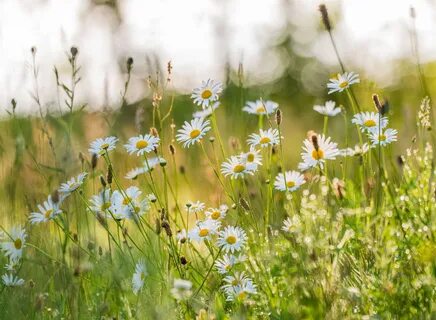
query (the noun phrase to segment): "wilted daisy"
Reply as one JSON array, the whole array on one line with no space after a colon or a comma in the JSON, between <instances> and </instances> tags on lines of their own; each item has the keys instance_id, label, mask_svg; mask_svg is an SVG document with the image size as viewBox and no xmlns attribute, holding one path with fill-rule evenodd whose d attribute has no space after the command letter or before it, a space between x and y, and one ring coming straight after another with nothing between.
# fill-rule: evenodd
<instances>
[{"instance_id":1,"label":"wilted daisy","mask_svg":"<svg viewBox=\"0 0 436 320\"><path fill-rule=\"evenodd\" d=\"M287 219L283 221L283 225L282 230L289 233L294 233L301 229L301 221L298 215L293 215L292 217L288 217Z\"/></svg>"},{"instance_id":2,"label":"wilted daisy","mask_svg":"<svg viewBox=\"0 0 436 320\"><path fill-rule=\"evenodd\" d=\"M323 115L332 117L335 116L341 112L341 108L339 107L335 107L335 104L337 104L333 101L328 101L324 104L326 105L315 105L313 108L314 110Z\"/></svg>"},{"instance_id":3,"label":"wilted daisy","mask_svg":"<svg viewBox=\"0 0 436 320\"><path fill-rule=\"evenodd\" d=\"M298 166L300 170L306 170L309 168L314 167L318 165L322 168L325 160L330 160L335 159L338 154L339 156L339 151L337 147L337 143L332 143L330 137L326 137L323 135L318 135L314 134L309 138L304 140L303 152L302 155L303 161Z\"/></svg>"},{"instance_id":4,"label":"wilted daisy","mask_svg":"<svg viewBox=\"0 0 436 320\"><path fill-rule=\"evenodd\" d=\"M29 219L30 223L34 224L44 222L46 222L54 218L62 212L59 208L59 203L57 203L53 202L51 196L49 196L47 200L43 202L43 204L37 206L39 211L40 212L34 212L30 213Z\"/></svg>"},{"instance_id":5,"label":"wilted daisy","mask_svg":"<svg viewBox=\"0 0 436 320\"><path fill-rule=\"evenodd\" d=\"M269 115L275 112L275 111L278 107L278 103L271 101L265 101L261 99L259 99L259 100L246 102L248 103L244 106L242 110L246 112L251 114L262 115Z\"/></svg>"},{"instance_id":6,"label":"wilted daisy","mask_svg":"<svg viewBox=\"0 0 436 320\"><path fill-rule=\"evenodd\" d=\"M145 278L147 275L146 267L144 261L139 261L136 265L134 275L133 273L132 282L132 289L134 294L136 295L142 288L143 287Z\"/></svg>"},{"instance_id":7,"label":"wilted daisy","mask_svg":"<svg viewBox=\"0 0 436 320\"><path fill-rule=\"evenodd\" d=\"M141 198L142 192L139 188L135 186L131 186L125 190L125 194L117 190L112 193L111 200L111 205L109 209L113 216L118 219L127 218L135 218L144 214L149 210L150 206L147 198Z\"/></svg>"},{"instance_id":8,"label":"wilted daisy","mask_svg":"<svg viewBox=\"0 0 436 320\"><path fill-rule=\"evenodd\" d=\"M220 208L210 208L206 210L205 214L208 219L215 220L221 220L226 216L228 209L228 207L226 206L220 206Z\"/></svg>"},{"instance_id":9,"label":"wilted daisy","mask_svg":"<svg viewBox=\"0 0 436 320\"><path fill-rule=\"evenodd\" d=\"M343 74L337 74L337 77L329 79L329 83L327 85L328 90L329 88L328 94L330 94L336 92L341 92L343 91L353 84L358 83L360 82L359 75L355 73L351 72L346 72Z\"/></svg>"},{"instance_id":10,"label":"wilted daisy","mask_svg":"<svg viewBox=\"0 0 436 320\"><path fill-rule=\"evenodd\" d=\"M245 153L241 153L239 156L245 163L248 169L254 171L256 171L259 165L262 165L262 160L261 151L256 149L254 146L251 146L249 151Z\"/></svg>"},{"instance_id":11,"label":"wilted daisy","mask_svg":"<svg viewBox=\"0 0 436 320\"><path fill-rule=\"evenodd\" d=\"M231 179L243 178L245 174L249 174L254 175L253 168L248 166L245 160L238 156L231 156L227 161L222 163L221 167L221 171L225 177L230 175Z\"/></svg>"},{"instance_id":12,"label":"wilted daisy","mask_svg":"<svg viewBox=\"0 0 436 320\"><path fill-rule=\"evenodd\" d=\"M21 286L23 285L25 281L24 280L14 276L13 274L4 274L2 277L3 284L6 286L11 287Z\"/></svg>"},{"instance_id":13,"label":"wilted daisy","mask_svg":"<svg viewBox=\"0 0 436 320\"><path fill-rule=\"evenodd\" d=\"M2 250L9 259L15 261L21 259L23 249L25 245L27 235L25 229L20 226L14 226L11 230L9 234L5 235L2 240L1 247Z\"/></svg>"},{"instance_id":14,"label":"wilted daisy","mask_svg":"<svg viewBox=\"0 0 436 320\"><path fill-rule=\"evenodd\" d=\"M70 180L65 183L61 184L61 185L58 191L63 194L67 195L73 192L79 188L84 182L84 181L88 174L84 172L75 177L71 178Z\"/></svg>"},{"instance_id":15,"label":"wilted daisy","mask_svg":"<svg viewBox=\"0 0 436 320\"><path fill-rule=\"evenodd\" d=\"M369 133L369 137L371 141L372 145L373 148L374 146L379 145L384 146L391 143L395 141L397 141L397 137L398 131L395 129L390 128L380 132L373 131Z\"/></svg>"},{"instance_id":16,"label":"wilted daisy","mask_svg":"<svg viewBox=\"0 0 436 320\"><path fill-rule=\"evenodd\" d=\"M221 102L217 101L210 106L206 108L203 110L194 112L193 114L193 118L200 118L204 119L208 117L219 107L220 103Z\"/></svg>"},{"instance_id":17,"label":"wilted daisy","mask_svg":"<svg viewBox=\"0 0 436 320\"><path fill-rule=\"evenodd\" d=\"M208 219L206 220L197 222L196 226L191 230L190 230L188 234L190 239L198 242L206 240L210 240L212 235L216 234L221 224L220 221Z\"/></svg>"},{"instance_id":18,"label":"wilted daisy","mask_svg":"<svg viewBox=\"0 0 436 320\"><path fill-rule=\"evenodd\" d=\"M385 117L380 116L380 114L375 112L360 112L362 113L355 114L351 122L359 126L362 132L374 131L378 131L379 124L380 124L380 128L383 129L387 126L389 120Z\"/></svg>"},{"instance_id":19,"label":"wilted daisy","mask_svg":"<svg viewBox=\"0 0 436 320\"><path fill-rule=\"evenodd\" d=\"M266 147L270 145L272 146L275 145L279 144L279 131L276 129L269 128L271 129L266 130L260 129L260 130L259 134L254 133L250 135L248 139L247 138L247 143L251 146L257 146Z\"/></svg>"},{"instance_id":20,"label":"wilted daisy","mask_svg":"<svg viewBox=\"0 0 436 320\"><path fill-rule=\"evenodd\" d=\"M205 209L206 208L204 203L199 201L194 201L196 202L189 201L185 206L186 211L187 211L190 213L200 213L204 211Z\"/></svg>"},{"instance_id":21,"label":"wilted daisy","mask_svg":"<svg viewBox=\"0 0 436 320\"><path fill-rule=\"evenodd\" d=\"M104 138L99 138L90 143L90 147L88 150L91 154L95 154L99 157L112 150L115 149L118 138L114 137L115 136L112 136Z\"/></svg>"},{"instance_id":22,"label":"wilted daisy","mask_svg":"<svg viewBox=\"0 0 436 320\"><path fill-rule=\"evenodd\" d=\"M288 171L284 173L286 174L280 173L278 174L275 180L274 185L275 189L281 191L288 191L292 192L298 189L301 185L305 183L305 181L304 177L300 172L296 171Z\"/></svg>"},{"instance_id":23,"label":"wilted daisy","mask_svg":"<svg viewBox=\"0 0 436 320\"><path fill-rule=\"evenodd\" d=\"M149 153L157 148L159 144L160 140L160 138L149 134L144 134L146 135L141 135L134 137L129 138L128 142L124 146L126 150L129 154L133 154L136 153L137 156L141 156L145 153Z\"/></svg>"},{"instance_id":24,"label":"wilted daisy","mask_svg":"<svg viewBox=\"0 0 436 320\"><path fill-rule=\"evenodd\" d=\"M178 279L174 279L173 289L172 287L171 292L171 293L173 297L177 300L185 300L189 298L192 294L192 282L188 281L189 280Z\"/></svg>"},{"instance_id":25,"label":"wilted daisy","mask_svg":"<svg viewBox=\"0 0 436 320\"><path fill-rule=\"evenodd\" d=\"M213 80L209 79L206 81L202 81L202 85L198 88L194 89L191 97L194 103L200 106L205 109L211 105L211 104L219 99L219 95L222 91L222 85L220 82L216 82Z\"/></svg>"},{"instance_id":26,"label":"wilted daisy","mask_svg":"<svg viewBox=\"0 0 436 320\"><path fill-rule=\"evenodd\" d=\"M241 255L240 257L230 254L224 254L222 258L216 260L215 265L216 268L219 274L226 274L237 264L244 261L245 260L245 256Z\"/></svg>"},{"instance_id":27,"label":"wilted daisy","mask_svg":"<svg viewBox=\"0 0 436 320\"><path fill-rule=\"evenodd\" d=\"M219 246L223 248L225 252L231 252L240 251L245 244L247 240L247 236L245 232L242 228L238 227L231 226L227 226L225 229L219 232L219 236L217 242Z\"/></svg>"},{"instance_id":28,"label":"wilted daisy","mask_svg":"<svg viewBox=\"0 0 436 320\"><path fill-rule=\"evenodd\" d=\"M341 156L357 156L362 155L368 152L370 148L368 144L366 143L365 143L361 146L356 144L354 148L348 148L339 150Z\"/></svg>"},{"instance_id":29,"label":"wilted daisy","mask_svg":"<svg viewBox=\"0 0 436 320\"><path fill-rule=\"evenodd\" d=\"M111 194L110 189L104 189L98 194L91 197L90 202L90 208L93 212L98 213L104 213L105 211L111 207Z\"/></svg>"},{"instance_id":30,"label":"wilted daisy","mask_svg":"<svg viewBox=\"0 0 436 320\"><path fill-rule=\"evenodd\" d=\"M183 148L189 147L194 144L200 141L206 134L211 128L209 125L211 121L200 118L195 118L189 122L185 121L181 129L177 130L178 134L176 136L178 142L183 143Z\"/></svg>"}]
</instances>

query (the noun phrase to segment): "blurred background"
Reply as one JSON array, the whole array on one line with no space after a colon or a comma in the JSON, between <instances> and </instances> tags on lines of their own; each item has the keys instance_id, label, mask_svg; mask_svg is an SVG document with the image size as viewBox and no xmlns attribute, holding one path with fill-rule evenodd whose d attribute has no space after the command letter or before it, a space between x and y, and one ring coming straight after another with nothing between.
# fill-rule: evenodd
<instances>
[{"instance_id":1,"label":"blurred background","mask_svg":"<svg viewBox=\"0 0 436 320\"><path fill-rule=\"evenodd\" d=\"M184 0L0 0L0 113L4 115L13 97L19 101L17 112L30 113L38 111L29 93L33 90L30 47L37 47L36 61L39 68L39 89L42 103L49 109L56 109L56 83L53 70L56 65L61 77L69 77L67 54L72 45L79 47L82 82L77 91L77 103L88 103L88 111L119 107L126 74L125 61L129 55L134 59L133 73L127 96L128 103L134 103L150 95L146 79L160 69L165 71L167 61L174 65L171 89L183 94L188 93L203 80L213 78L227 83L238 82L237 71L243 66L244 86L260 86L279 83L283 79L289 80L273 89L263 88L261 94L268 98L274 93L281 95L303 90L306 95L320 98L326 95L325 83L330 75L340 70L328 34L322 25L318 8L321 1L309 0ZM325 1L333 24L333 33L347 69L358 72L365 78L375 82L380 89L395 89L399 84L404 85L404 77L416 76L415 57L411 37L415 23L421 63L427 66L425 75L434 77L431 66L436 59L436 49L434 33L436 29L436 1L428 0L365 0ZM416 10L416 20L410 17L411 4Z\"/></svg>"}]
</instances>

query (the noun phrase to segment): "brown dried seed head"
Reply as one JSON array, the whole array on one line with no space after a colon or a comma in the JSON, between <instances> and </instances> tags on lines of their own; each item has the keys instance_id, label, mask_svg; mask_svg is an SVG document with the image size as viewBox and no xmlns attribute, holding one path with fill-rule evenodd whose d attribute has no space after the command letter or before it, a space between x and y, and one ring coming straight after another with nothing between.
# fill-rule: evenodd
<instances>
[{"instance_id":1,"label":"brown dried seed head","mask_svg":"<svg viewBox=\"0 0 436 320\"><path fill-rule=\"evenodd\" d=\"M96 167L98 162L98 158L97 154L93 154L92 156L91 163L91 167L93 171Z\"/></svg>"},{"instance_id":2,"label":"brown dried seed head","mask_svg":"<svg viewBox=\"0 0 436 320\"><path fill-rule=\"evenodd\" d=\"M325 27L327 31L330 31L331 29L331 25L328 14L327 8L325 4L321 4L320 6L319 4L319 10L321 13L322 20Z\"/></svg>"},{"instance_id":3,"label":"brown dried seed head","mask_svg":"<svg viewBox=\"0 0 436 320\"><path fill-rule=\"evenodd\" d=\"M277 109L276 114L276 122L279 127L282 121L282 113L280 109Z\"/></svg>"},{"instance_id":4,"label":"brown dried seed head","mask_svg":"<svg viewBox=\"0 0 436 320\"><path fill-rule=\"evenodd\" d=\"M109 165L107 169L107 175L106 179L108 183L108 184L112 184L113 176L113 174L112 165Z\"/></svg>"}]
</instances>

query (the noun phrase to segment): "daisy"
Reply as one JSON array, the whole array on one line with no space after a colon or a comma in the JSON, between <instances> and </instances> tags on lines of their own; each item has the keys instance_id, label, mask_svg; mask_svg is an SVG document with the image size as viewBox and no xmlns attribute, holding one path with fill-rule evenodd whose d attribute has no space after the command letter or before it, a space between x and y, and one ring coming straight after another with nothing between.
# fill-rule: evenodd
<instances>
[{"instance_id":1,"label":"daisy","mask_svg":"<svg viewBox=\"0 0 436 320\"><path fill-rule=\"evenodd\" d=\"M288 191L292 192L300 188L300 186L304 184L305 180L303 175L297 171L288 171L284 173L286 174L280 173L278 174L275 180L274 185L275 189L281 191Z\"/></svg>"},{"instance_id":2,"label":"daisy","mask_svg":"<svg viewBox=\"0 0 436 320\"><path fill-rule=\"evenodd\" d=\"M187 241L188 237L186 229L181 229L183 230L179 230L176 235L176 239L177 239L179 243L185 243Z\"/></svg>"},{"instance_id":3,"label":"daisy","mask_svg":"<svg viewBox=\"0 0 436 320\"><path fill-rule=\"evenodd\" d=\"M176 300L185 300L189 298L192 294L192 284L193 283L188 280L178 279L174 279L173 289L172 287L171 292L171 293Z\"/></svg>"},{"instance_id":4,"label":"daisy","mask_svg":"<svg viewBox=\"0 0 436 320\"><path fill-rule=\"evenodd\" d=\"M9 234L5 237L0 245L1 249L10 260L16 261L21 258L23 249L25 245L27 235L25 229L20 226L12 228Z\"/></svg>"},{"instance_id":5,"label":"daisy","mask_svg":"<svg viewBox=\"0 0 436 320\"><path fill-rule=\"evenodd\" d=\"M240 272L235 272L234 275L229 275L225 277L224 277L223 281L227 284L224 284L221 288L224 290L226 290L226 288L233 287L240 285L242 285L247 282L252 281L245 273L244 271Z\"/></svg>"},{"instance_id":6,"label":"daisy","mask_svg":"<svg viewBox=\"0 0 436 320\"><path fill-rule=\"evenodd\" d=\"M240 256L238 257L234 255L230 254L224 254L222 258L217 260L216 259L215 266L219 274L226 274L237 264L244 261L245 260L245 256Z\"/></svg>"},{"instance_id":7,"label":"daisy","mask_svg":"<svg viewBox=\"0 0 436 320\"><path fill-rule=\"evenodd\" d=\"M275 145L279 144L279 131L276 129L271 129L271 128L267 130L260 129L260 130L259 134L254 133L250 135L248 139L247 138L247 143L251 146L257 146L266 147L269 145Z\"/></svg>"},{"instance_id":8,"label":"daisy","mask_svg":"<svg viewBox=\"0 0 436 320\"><path fill-rule=\"evenodd\" d=\"M126 150L129 154L134 154L135 152L137 156L141 156L145 153L149 153L157 148L159 144L160 140L160 138L149 134L144 134L146 135L141 135L134 137L129 138L128 143L124 145L124 146Z\"/></svg>"},{"instance_id":9,"label":"daisy","mask_svg":"<svg viewBox=\"0 0 436 320\"><path fill-rule=\"evenodd\" d=\"M354 148L348 148L339 150L340 155L345 157L348 156L357 156L362 155L368 152L370 148L368 144L366 143L365 143L361 146L356 144Z\"/></svg>"},{"instance_id":10,"label":"daisy","mask_svg":"<svg viewBox=\"0 0 436 320\"><path fill-rule=\"evenodd\" d=\"M225 252L231 252L240 251L245 244L247 240L247 236L245 232L242 228L238 227L231 226L227 226L225 229L219 232L219 236L217 242L219 246L223 248Z\"/></svg>"},{"instance_id":11,"label":"daisy","mask_svg":"<svg viewBox=\"0 0 436 320\"><path fill-rule=\"evenodd\" d=\"M370 146L374 147L377 145L385 146L395 141L397 141L397 137L398 131L395 129L390 128L380 132L373 131L369 133L369 140L370 138L372 145Z\"/></svg>"},{"instance_id":12,"label":"daisy","mask_svg":"<svg viewBox=\"0 0 436 320\"><path fill-rule=\"evenodd\" d=\"M230 176L231 178L232 179L243 178L245 174L249 174L253 175L254 173L252 169L253 169L253 167L249 167L245 161L240 157L236 156L231 156L226 162L222 163L221 167L221 171L224 176Z\"/></svg>"},{"instance_id":13,"label":"daisy","mask_svg":"<svg viewBox=\"0 0 436 320\"><path fill-rule=\"evenodd\" d=\"M62 213L62 210L59 209L59 203L54 203L51 198L51 196L49 196L47 200L43 202L43 204L37 206L39 210L39 212L34 212L30 213L29 219L30 223L34 224L44 222L46 222L54 218L58 215Z\"/></svg>"},{"instance_id":14,"label":"daisy","mask_svg":"<svg viewBox=\"0 0 436 320\"><path fill-rule=\"evenodd\" d=\"M208 219L203 221L197 222L197 224L193 229L189 231L188 235L191 240L199 242L202 241L206 240L210 240L212 235L216 234L221 224L221 222L214 220L213 220Z\"/></svg>"},{"instance_id":15,"label":"daisy","mask_svg":"<svg viewBox=\"0 0 436 320\"><path fill-rule=\"evenodd\" d=\"M200 213L204 211L205 209L205 204L199 201L194 202L190 201L185 205L185 207L186 211L190 213Z\"/></svg>"},{"instance_id":16,"label":"daisy","mask_svg":"<svg viewBox=\"0 0 436 320\"><path fill-rule=\"evenodd\" d=\"M329 88L328 94L330 94L336 92L341 92L343 91L353 84L358 83L360 82L359 75L353 72L346 72L343 74L337 74L337 77L329 79L329 83L327 85L328 90Z\"/></svg>"},{"instance_id":17,"label":"daisy","mask_svg":"<svg viewBox=\"0 0 436 320\"><path fill-rule=\"evenodd\" d=\"M315 105L313 108L314 110L323 115L333 117L340 113L341 112L341 108L339 107L335 107L335 102L333 101L328 101L324 104L326 105Z\"/></svg>"},{"instance_id":18,"label":"daisy","mask_svg":"<svg viewBox=\"0 0 436 320\"><path fill-rule=\"evenodd\" d=\"M225 207L215 208L209 208L205 213L205 214L208 219L215 220L222 220L226 216L228 209L228 208L226 205Z\"/></svg>"},{"instance_id":19,"label":"daisy","mask_svg":"<svg viewBox=\"0 0 436 320\"><path fill-rule=\"evenodd\" d=\"M21 286L23 285L25 281L24 280L14 276L15 275L9 274L4 274L2 277L3 284L6 286L10 287L14 287Z\"/></svg>"},{"instance_id":20,"label":"daisy","mask_svg":"<svg viewBox=\"0 0 436 320\"><path fill-rule=\"evenodd\" d=\"M128 187L123 194L116 189L112 194L111 201L111 205L109 209L114 217L118 219L127 218L135 218L144 214L149 210L150 206L147 198L142 199L141 195L142 193L139 188L135 186Z\"/></svg>"},{"instance_id":21,"label":"daisy","mask_svg":"<svg viewBox=\"0 0 436 320\"><path fill-rule=\"evenodd\" d=\"M292 218L290 217L283 221L283 225L282 230L288 233L294 233L301 229L301 221L298 215L294 215Z\"/></svg>"},{"instance_id":22,"label":"daisy","mask_svg":"<svg viewBox=\"0 0 436 320\"><path fill-rule=\"evenodd\" d=\"M132 289L134 294L137 295L138 293L142 288L144 284L145 277L147 276L147 273L144 261L141 260L136 264L135 271L132 278Z\"/></svg>"},{"instance_id":23,"label":"daisy","mask_svg":"<svg viewBox=\"0 0 436 320\"><path fill-rule=\"evenodd\" d=\"M194 118L189 124L186 120L181 129L177 130L178 134L176 136L178 142L183 143L183 148L189 147L200 141L206 134L211 128L209 125L211 121L201 118Z\"/></svg>"},{"instance_id":24,"label":"daisy","mask_svg":"<svg viewBox=\"0 0 436 320\"><path fill-rule=\"evenodd\" d=\"M95 140L90 144L90 148L88 150L91 154L95 154L99 157L112 150L116 148L116 143L118 142L118 138L114 137L115 136L111 136L109 137L103 138L99 138Z\"/></svg>"},{"instance_id":25,"label":"daisy","mask_svg":"<svg viewBox=\"0 0 436 320\"><path fill-rule=\"evenodd\" d=\"M191 97L194 103L200 106L205 109L211 105L211 104L219 99L219 95L222 91L222 85L220 82L216 82L213 80L209 79L206 81L202 81L202 85L198 88L194 89Z\"/></svg>"},{"instance_id":26,"label":"daisy","mask_svg":"<svg viewBox=\"0 0 436 320\"><path fill-rule=\"evenodd\" d=\"M143 167L136 167L138 168L134 168L127 172L125 176L126 179L133 180L137 179L139 176L145 173L146 173L146 169Z\"/></svg>"},{"instance_id":27,"label":"daisy","mask_svg":"<svg viewBox=\"0 0 436 320\"><path fill-rule=\"evenodd\" d=\"M18 265L19 265L19 261L15 260L9 260L9 261L5 266L4 268L8 271L13 272L15 272Z\"/></svg>"},{"instance_id":28,"label":"daisy","mask_svg":"<svg viewBox=\"0 0 436 320\"><path fill-rule=\"evenodd\" d=\"M260 150L256 150L254 146L251 146L249 151L245 153L241 153L239 157L244 161L246 165L249 170L256 171L259 165L262 165L262 159L261 152Z\"/></svg>"},{"instance_id":29,"label":"daisy","mask_svg":"<svg viewBox=\"0 0 436 320\"><path fill-rule=\"evenodd\" d=\"M154 157L150 158L146 159L148 160L144 160L143 165L145 169L145 172L147 172L151 171L158 165L164 162L166 163L166 160L162 157Z\"/></svg>"},{"instance_id":30,"label":"daisy","mask_svg":"<svg viewBox=\"0 0 436 320\"><path fill-rule=\"evenodd\" d=\"M87 177L88 173L84 172L75 177L71 178L70 180L65 183L61 184L61 185L58 191L66 196L70 194L79 188L83 184L86 177Z\"/></svg>"},{"instance_id":31,"label":"daisy","mask_svg":"<svg viewBox=\"0 0 436 320\"><path fill-rule=\"evenodd\" d=\"M193 118L198 118L205 119L210 116L211 116L214 111L219 107L220 103L219 101L218 101L214 103L214 104L203 110L199 111L193 113Z\"/></svg>"},{"instance_id":32,"label":"daisy","mask_svg":"<svg viewBox=\"0 0 436 320\"><path fill-rule=\"evenodd\" d=\"M325 160L331 160L335 159L338 154L339 156L339 151L337 147L337 143L332 143L330 137L326 137L323 135L318 135L314 134L316 135L312 135L311 140L307 139L304 140L303 152L302 155L303 161L298 166L300 170L306 170L310 168L319 165L322 169Z\"/></svg>"},{"instance_id":33,"label":"daisy","mask_svg":"<svg viewBox=\"0 0 436 320\"><path fill-rule=\"evenodd\" d=\"M385 117L381 117L379 113L373 112L360 112L362 113L355 114L351 122L359 126L362 132L369 131L378 131L379 123L382 130L383 129L388 125L388 119Z\"/></svg>"},{"instance_id":34,"label":"daisy","mask_svg":"<svg viewBox=\"0 0 436 320\"><path fill-rule=\"evenodd\" d=\"M251 279L249 281L245 281L240 285L227 287L224 290L226 297L226 301L232 301L236 300L243 301L247 298L248 295L257 293L256 285L254 285Z\"/></svg>"},{"instance_id":35,"label":"daisy","mask_svg":"<svg viewBox=\"0 0 436 320\"><path fill-rule=\"evenodd\" d=\"M247 102L247 104L242 110L246 112L251 114L262 115L269 115L275 112L278 107L278 103L271 101L265 101L261 99L259 99L254 102L252 101Z\"/></svg>"},{"instance_id":36,"label":"daisy","mask_svg":"<svg viewBox=\"0 0 436 320\"><path fill-rule=\"evenodd\" d=\"M102 191L97 195L92 196L90 200L90 208L93 212L98 213L102 213L106 212L106 210L110 208L112 203L111 202L111 198L110 189L106 189Z\"/></svg>"}]
</instances>

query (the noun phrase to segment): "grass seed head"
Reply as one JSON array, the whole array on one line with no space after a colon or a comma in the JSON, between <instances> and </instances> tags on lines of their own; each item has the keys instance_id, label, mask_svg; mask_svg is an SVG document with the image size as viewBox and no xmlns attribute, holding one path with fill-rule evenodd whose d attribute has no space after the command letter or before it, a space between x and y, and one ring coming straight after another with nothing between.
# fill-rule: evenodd
<instances>
[{"instance_id":1,"label":"grass seed head","mask_svg":"<svg viewBox=\"0 0 436 320\"><path fill-rule=\"evenodd\" d=\"M327 8L325 4L321 4L320 6L319 4L319 10L321 13L321 15L322 21L327 31L331 31L331 24L330 22L328 13Z\"/></svg>"}]
</instances>

